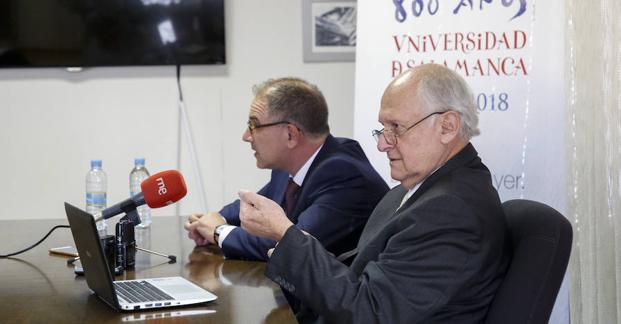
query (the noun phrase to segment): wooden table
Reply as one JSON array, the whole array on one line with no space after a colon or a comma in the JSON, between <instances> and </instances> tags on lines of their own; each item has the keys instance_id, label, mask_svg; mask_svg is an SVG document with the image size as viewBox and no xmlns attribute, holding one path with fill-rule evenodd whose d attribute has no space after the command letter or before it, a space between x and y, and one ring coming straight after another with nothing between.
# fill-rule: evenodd
<instances>
[{"instance_id":1,"label":"wooden table","mask_svg":"<svg viewBox=\"0 0 621 324\"><path fill-rule=\"evenodd\" d=\"M49 248L74 244L69 228L58 229L45 241L34 249L12 258L0 259L0 323L81 323L104 322L127 322L157 319L168 322L235 323L296 323L295 319L279 287L264 276L265 263L224 259L216 248L194 247L194 242L188 239L183 226L184 217L155 217L149 230L136 230L136 240L138 246L177 257L177 263L167 264L168 259L140 251L136 254L136 268L132 271L127 271L115 279L127 279L170 276L182 276L217 295L218 299L211 303L188 307L172 308L157 311L117 312L108 306L90 291L83 276L76 276L73 272L73 267L66 264L67 258L47 253ZM56 224L68 224L66 219L52 220L30 220L0 221L0 254L6 254L27 247L40 239Z\"/></svg>"}]
</instances>

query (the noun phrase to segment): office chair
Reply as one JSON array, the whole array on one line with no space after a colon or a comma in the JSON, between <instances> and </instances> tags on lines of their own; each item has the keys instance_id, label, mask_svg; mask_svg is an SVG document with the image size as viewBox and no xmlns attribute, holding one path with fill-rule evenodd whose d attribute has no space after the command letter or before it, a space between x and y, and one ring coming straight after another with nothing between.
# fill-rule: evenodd
<instances>
[{"instance_id":1,"label":"office chair","mask_svg":"<svg viewBox=\"0 0 621 324\"><path fill-rule=\"evenodd\" d=\"M486 323L547 323L548 321L568 264L572 241L572 228L570 222L561 214L547 205L533 201L517 199L502 203L506 216L513 255L507 272L492 302L486 318Z\"/></svg>"}]
</instances>

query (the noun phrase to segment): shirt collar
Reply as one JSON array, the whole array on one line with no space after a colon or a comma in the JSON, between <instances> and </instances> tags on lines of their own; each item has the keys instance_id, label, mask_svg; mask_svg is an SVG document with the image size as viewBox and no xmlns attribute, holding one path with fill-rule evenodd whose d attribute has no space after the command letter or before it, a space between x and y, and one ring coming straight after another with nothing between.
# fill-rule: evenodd
<instances>
[{"instance_id":1,"label":"shirt collar","mask_svg":"<svg viewBox=\"0 0 621 324\"><path fill-rule=\"evenodd\" d=\"M411 189L407 191L402 200L400 206L399 204L399 208L417 191L422 184L422 182L420 182Z\"/></svg>"},{"instance_id":2,"label":"shirt collar","mask_svg":"<svg viewBox=\"0 0 621 324\"><path fill-rule=\"evenodd\" d=\"M308 171L313 162L317 155L323 146L323 143L314 153L305 163L296 174L292 177L294 182L299 186L301 187Z\"/></svg>"},{"instance_id":3,"label":"shirt collar","mask_svg":"<svg viewBox=\"0 0 621 324\"><path fill-rule=\"evenodd\" d=\"M433 172L420 182L412 188L406 192L399 207L400 208L420 187L429 177L430 176L436 172L439 168L438 168L433 171Z\"/></svg>"}]
</instances>

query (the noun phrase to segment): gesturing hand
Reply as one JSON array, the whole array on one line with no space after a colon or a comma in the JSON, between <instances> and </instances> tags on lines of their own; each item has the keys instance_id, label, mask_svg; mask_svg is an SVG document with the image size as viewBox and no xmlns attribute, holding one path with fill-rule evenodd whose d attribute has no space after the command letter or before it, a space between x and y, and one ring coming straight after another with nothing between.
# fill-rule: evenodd
<instances>
[{"instance_id":1,"label":"gesturing hand","mask_svg":"<svg viewBox=\"0 0 621 324\"><path fill-rule=\"evenodd\" d=\"M254 235L269 238L276 241L280 241L289 227L293 224L286 216L283 210L278 204L271 200L255 193L242 190L238 192L240 199L240 219L242 228Z\"/></svg>"}]
</instances>

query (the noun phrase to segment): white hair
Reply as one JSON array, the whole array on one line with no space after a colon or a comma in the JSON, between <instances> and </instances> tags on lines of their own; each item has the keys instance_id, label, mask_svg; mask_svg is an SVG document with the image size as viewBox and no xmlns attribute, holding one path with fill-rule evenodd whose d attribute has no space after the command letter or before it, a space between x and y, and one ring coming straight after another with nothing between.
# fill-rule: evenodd
<instances>
[{"instance_id":1,"label":"white hair","mask_svg":"<svg viewBox=\"0 0 621 324\"><path fill-rule=\"evenodd\" d=\"M454 71L442 65L436 64L425 64L415 68L414 71L417 82L416 92L417 98L431 112L449 110L455 111L460 114L461 126L460 134L462 138L469 140L473 137L480 134L478 127L478 112L471 89L462 77Z\"/></svg>"}]
</instances>

